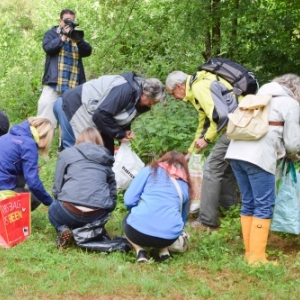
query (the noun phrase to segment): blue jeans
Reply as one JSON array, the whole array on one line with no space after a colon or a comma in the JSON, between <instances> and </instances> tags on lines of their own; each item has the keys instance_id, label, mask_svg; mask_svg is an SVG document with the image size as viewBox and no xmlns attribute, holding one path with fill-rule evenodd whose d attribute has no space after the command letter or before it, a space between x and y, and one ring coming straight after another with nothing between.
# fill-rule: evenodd
<instances>
[{"instance_id":1,"label":"blue jeans","mask_svg":"<svg viewBox=\"0 0 300 300\"><path fill-rule=\"evenodd\" d=\"M53 106L53 112L60 126L62 133L62 144L64 149L70 147L74 146L74 145L76 141L74 133L70 124L62 108L62 99L60 96L55 102Z\"/></svg>"},{"instance_id":2,"label":"blue jeans","mask_svg":"<svg viewBox=\"0 0 300 300\"><path fill-rule=\"evenodd\" d=\"M101 211L99 214L91 216L81 216L74 213L65 207L61 201L53 201L48 211L48 217L50 222L55 228L57 232L60 232L66 226L72 229L73 229L84 226L85 225L101 219L107 216L108 212L106 211Z\"/></svg>"},{"instance_id":3,"label":"blue jeans","mask_svg":"<svg viewBox=\"0 0 300 300\"><path fill-rule=\"evenodd\" d=\"M230 163L234 172L242 195L242 202L241 215L249 216L253 216L257 218L264 219L271 219L273 215L273 209L275 202L275 175L265 171L258 166L251 163L245 161L235 160L231 160Z\"/></svg>"}]
</instances>

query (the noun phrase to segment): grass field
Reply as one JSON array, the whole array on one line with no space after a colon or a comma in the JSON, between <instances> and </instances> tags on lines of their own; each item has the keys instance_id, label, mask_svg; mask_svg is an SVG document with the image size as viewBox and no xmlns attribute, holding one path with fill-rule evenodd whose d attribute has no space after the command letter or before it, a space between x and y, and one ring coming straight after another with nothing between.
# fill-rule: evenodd
<instances>
[{"instance_id":1,"label":"grass field","mask_svg":"<svg viewBox=\"0 0 300 300\"><path fill-rule=\"evenodd\" d=\"M0 248L0 299L72 299L76 300L99 299L200 299L300 299L300 236L296 236L271 233L268 246L269 260L278 260L279 266L268 265L252 268L243 262L243 250L239 220L239 212L237 208L224 215L221 219L222 225L220 231L211 233L200 232L187 226L187 230L191 236L188 252L181 254L174 254L172 259L165 263L158 263L153 260L148 264L139 265L135 261L135 255L133 251L127 254L115 253L108 254L87 252L77 247L73 246L65 250L58 250L55 246L55 231L47 219L47 210L46 206L41 206L32 213L32 235L24 242L10 249ZM120 196L120 202L107 225L108 232L113 236L122 234L121 222L125 212ZM49 191L51 190L56 157L56 150L52 150L52 158L48 164L42 164L41 177Z\"/></svg>"}]
</instances>

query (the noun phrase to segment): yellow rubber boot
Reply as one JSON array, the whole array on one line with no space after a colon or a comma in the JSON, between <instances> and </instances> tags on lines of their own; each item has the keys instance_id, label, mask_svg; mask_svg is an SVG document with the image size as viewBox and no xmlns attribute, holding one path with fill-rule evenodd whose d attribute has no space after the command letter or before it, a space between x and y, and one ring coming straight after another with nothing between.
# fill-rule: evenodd
<instances>
[{"instance_id":1,"label":"yellow rubber boot","mask_svg":"<svg viewBox=\"0 0 300 300\"><path fill-rule=\"evenodd\" d=\"M250 246L249 247L250 237L251 227L253 216L247 216L241 215L241 219L242 233L244 243L245 251L244 260L247 261L249 256Z\"/></svg>"},{"instance_id":2,"label":"yellow rubber boot","mask_svg":"<svg viewBox=\"0 0 300 300\"><path fill-rule=\"evenodd\" d=\"M271 219L261 219L253 217L251 227L249 246L249 250L248 263L252 265L252 264L267 263L268 261L266 258L266 254L265 252L268 239L269 230L271 221Z\"/></svg>"}]
</instances>

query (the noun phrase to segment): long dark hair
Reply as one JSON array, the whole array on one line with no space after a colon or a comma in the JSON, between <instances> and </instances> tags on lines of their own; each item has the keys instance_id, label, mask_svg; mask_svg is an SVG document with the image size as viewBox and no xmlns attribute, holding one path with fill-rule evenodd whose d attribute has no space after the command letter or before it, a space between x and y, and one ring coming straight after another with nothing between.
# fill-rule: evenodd
<instances>
[{"instance_id":1,"label":"long dark hair","mask_svg":"<svg viewBox=\"0 0 300 300\"><path fill-rule=\"evenodd\" d=\"M152 162L150 165L154 172L154 175L157 171L158 166L159 167L158 163L163 162L169 165L172 165L176 167L181 169L186 173L188 186L189 186L190 193L192 188L191 182L187 161L186 162L185 157L181 152L173 151L169 151L162 156L158 159Z\"/></svg>"}]
</instances>

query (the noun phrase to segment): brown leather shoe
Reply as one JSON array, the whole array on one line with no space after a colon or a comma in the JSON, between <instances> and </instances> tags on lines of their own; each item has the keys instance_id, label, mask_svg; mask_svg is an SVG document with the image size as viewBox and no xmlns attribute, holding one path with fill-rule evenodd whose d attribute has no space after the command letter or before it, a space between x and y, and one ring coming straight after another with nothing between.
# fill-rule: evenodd
<instances>
[{"instance_id":1,"label":"brown leather shoe","mask_svg":"<svg viewBox=\"0 0 300 300\"><path fill-rule=\"evenodd\" d=\"M72 231L66 225L58 234L56 240L56 244L57 248L61 248L65 249L70 244L73 234L72 236Z\"/></svg>"}]
</instances>

